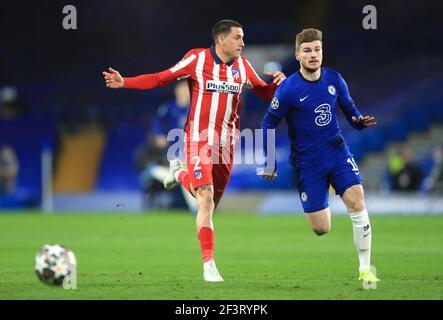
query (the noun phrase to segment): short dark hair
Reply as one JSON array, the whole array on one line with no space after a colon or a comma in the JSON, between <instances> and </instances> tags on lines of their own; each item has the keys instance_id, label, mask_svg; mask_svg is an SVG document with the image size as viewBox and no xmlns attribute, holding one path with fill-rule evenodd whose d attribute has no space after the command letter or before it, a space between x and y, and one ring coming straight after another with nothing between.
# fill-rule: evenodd
<instances>
[{"instance_id":1,"label":"short dark hair","mask_svg":"<svg viewBox=\"0 0 443 320\"><path fill-rule=\"evenodd\" d=\"M222 34L226 35L230 32L232 27L236 27L243 28L241 24L233 20L225 19L217 22L214 26L212 30L212 36L215 42L217 39L218 35Z\"/></svg>"},{"instance_id":2,"label":"short dark hair","mask_svg":"<svg viewBox=\"0 0 443 320\"><path fill-rule=\"evenodd\" d=\"M317 40L322 41L322 33L323 32L318 29L312 28L308 28L310 29L303 29L302 32L298 33L296 36L296 42L295 47L296 45L296 51L299 51L300 47L302 43L315 41Z\"/></svg>"}]
</instances>

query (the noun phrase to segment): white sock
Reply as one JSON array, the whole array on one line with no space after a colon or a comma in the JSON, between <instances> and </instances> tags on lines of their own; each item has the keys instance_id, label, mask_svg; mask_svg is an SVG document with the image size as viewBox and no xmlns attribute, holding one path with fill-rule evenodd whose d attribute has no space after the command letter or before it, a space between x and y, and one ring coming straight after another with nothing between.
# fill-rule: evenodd
<instances>
[{"instance_id":1,"label":"white sock","mask_svg":"<svg viewBox=\"0 0 443 320\"><path fill-rule=\"evenodd\" d=\"M353 228L354 242L357 249L360 264L359 271L367 270L370 266L371 248L371 244L372 236L371 227L367 210L365 208L363 211L350 213L350 217L353 224Z\"/></svg>"},{"instance_id":2,"label":"white sock","mask_svg":"<svg viewBox=\"0 0 443 320\"><path fill-rule=\"evenodd\" d=\"M169 168L164 166L158 165L154 167L153 166L151 173L153 178L157 180L158 181L163 182L164 178L168 173L169 172Z\"/></svg>"}]
</instances>

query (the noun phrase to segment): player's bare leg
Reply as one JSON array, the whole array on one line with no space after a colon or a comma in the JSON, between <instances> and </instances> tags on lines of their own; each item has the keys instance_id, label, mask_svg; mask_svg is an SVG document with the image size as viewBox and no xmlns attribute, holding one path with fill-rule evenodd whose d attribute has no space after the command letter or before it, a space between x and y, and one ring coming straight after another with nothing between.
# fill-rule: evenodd
<instances>
[{"instance_id":1,"label":"player's bare leg","mask_svg":"<svg viewBox=\"0 0 443 320\"><path fill-rule=\"evenodd\" d=\"M359 271L360 273L359 280L371 282L375 282L380 280L372 272L370 268L371 248L372 233L368 213L366 209L364 198L364 193L362 185L358 184L350 187L345 192L342 197L343 201L346 206L353 224L353 232L355 245L357 249L359 260Z\"/></svg>"},{"instance_id":2,"label":"player's bare leg","mask_svg":"<svg viewBox=\"0 0 443 320\"><path fill-rule=\"evenodd\" d=\"M189 175L182 163L178 158L170 162L170 169L164 180L164 185L167 190L174 188L179 182L197 201L197 209L196 224L197 232L201 247L204 264L204 280L211 282L222 282L223 280L218 271L214 259L214 231L212 217L215 207L214 200L214 192L213 185L206 185L200 186L196 191L190 182Z\"/></svg>"},{"instance_id":3,"label":"player's bare leg","mask_svg":"<svg viewBox=\"0 0 443 320\"><path fill-rule=\"evenodd\" d=\"M197 188L196 194L198 210L196 220L196 225L198 236L200 242L204 264L203 268L204 270L203 276L205 281L214 282L222 282L223 279L219 273L214 260L214 230L212 218L215 207L214 200L214 189L213 185L204 185Z\"/></svg>"},{"instance_id":4,"label":"player's bare leg","mask_svg":"<svg viewBox=\"0 0 443 320\"><path fill-rule=\"evenodd\" d=\"M305 215L310 226L313 231L319 236L323 235L331 231L331 212L329 207L322 210L315 212L310 213L306 213Z\"/></svg>"}]
</instances>

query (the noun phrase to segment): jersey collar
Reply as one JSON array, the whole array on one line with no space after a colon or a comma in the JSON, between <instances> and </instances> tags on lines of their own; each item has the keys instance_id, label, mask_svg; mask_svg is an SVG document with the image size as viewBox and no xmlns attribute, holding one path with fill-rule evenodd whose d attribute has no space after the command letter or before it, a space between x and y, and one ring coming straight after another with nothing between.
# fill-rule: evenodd
<instances>
[{"instance_id":1,"label":"jersey collar","mask_svg":"<svg viewBox=\"0 0 443 320\"><path fill-rule=\"evenodd\" d=\"M307 79L302 76L304 75L302 75L300 70L297 71L299 72L297 72L301 79L309 83L314 83L318 82L322 79L324 71L322 67L321 68L321 72L320 76L317 80L313 80L313 81Z\"/></svg>"},{"instance_id":2,"label":"jersey collar","mask_svg":"<svg viewBox=\"0 0 443 320\"><path fill-rule=\"evenodd\" d=\"M214 44L210 47L210 51L212 56L214 60L217 64L221 64L225 63L217 56L215 49L215 44ZM230 66L234 63L235 59L235 58L226 63L226 65Z\"/></svg>"}]
</instances>

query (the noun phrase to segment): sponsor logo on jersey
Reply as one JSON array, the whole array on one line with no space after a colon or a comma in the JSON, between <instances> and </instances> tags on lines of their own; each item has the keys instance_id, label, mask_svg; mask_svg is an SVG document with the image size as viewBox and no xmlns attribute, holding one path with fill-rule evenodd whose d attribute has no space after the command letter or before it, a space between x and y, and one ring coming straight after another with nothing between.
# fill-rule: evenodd
<instances>
[{"instance_id":1,"label":"sponsor logo on jersey","mask_svg":"<svg viewBox=\"0 0 443 320\"><path fill-rule=\"evenodd\" d=\"M279 105L279 101L277 97L274 97L271 102L271 108L275 110L276 109L278 109Z\"/></svg>"},{"instance_id":2,"label":"sponsor logo on jersey","mask_svg":"<svg viewBox=\"0 0 443 320\"><path fill-rule=\"evenodd\" d=\"M319 114L315 119L315 123L319 126L325 126L329 124L330 123L332 118L331 107L330 105L325 103L326 104L322 104L315 109L314 112Z\"/></svg>"},{"instance_id":3,"label":"sponsor logo on jersey","mask_svg":"<svg viewBox=\"0 0 443 320\"><path fill-rule=\"evenodd\" d=\"M306 202L308 198L307 193L306 192L302 192L301 195L301 200L304 202Z\"/></svg>"},{"instance_id":4,"label":"sponsor logo on jersey","mask_svg":"<svg viewBox=\"0 0 443 320\"><path fill-rule=\"evenodd\" d=\"M300 101L301 102L302 102L307 98L310 96L308 95L304 97L299 99Z\"/></svg>"},{"instance_id":5,"label":"sponsor logo on jersey","mask_svg":"<svg viewBox=\"0 0 443 320\"><path fill-rule=\"evenodd\" d=\"M194 170L194 175L197 180L201 180L203 178L201 170L196 170L195 172Z\"/></svg>"},{"instance_id":6,"label":"sponsor logo on jersey","mask_svg":"<svg viewBox=\"0 0 443 320\"><path fill-rule=\"evenodd\" d=\"M334 85L330 85L329 84L328 89L329 94L334 95L336 94L336 89Z\"/></svg>"},{"instance_id":7,"label":"sponsor logo on jersey","mask_svg":"<svg viewBox=\"0 0 443 320\"><path fill-rule=\"evenodd\" d=\"M210 80L209 80L206 83L206 90L210 92L214 92L225 93L235 94L240 92L240 84L232 82Z\"/></svg>"},{"instance_id":8,"label":"sponsor logo on jersey","mask_svg":"<svg viewBox=\"0 0 443 320\"><path fill-rule=\"evenodd\" d=\"M238 68L234 67L230 70L232 71L232 76L234 79L235 80L239 80L240 75L239 70Z\"/></svg>"}]
</instances>

